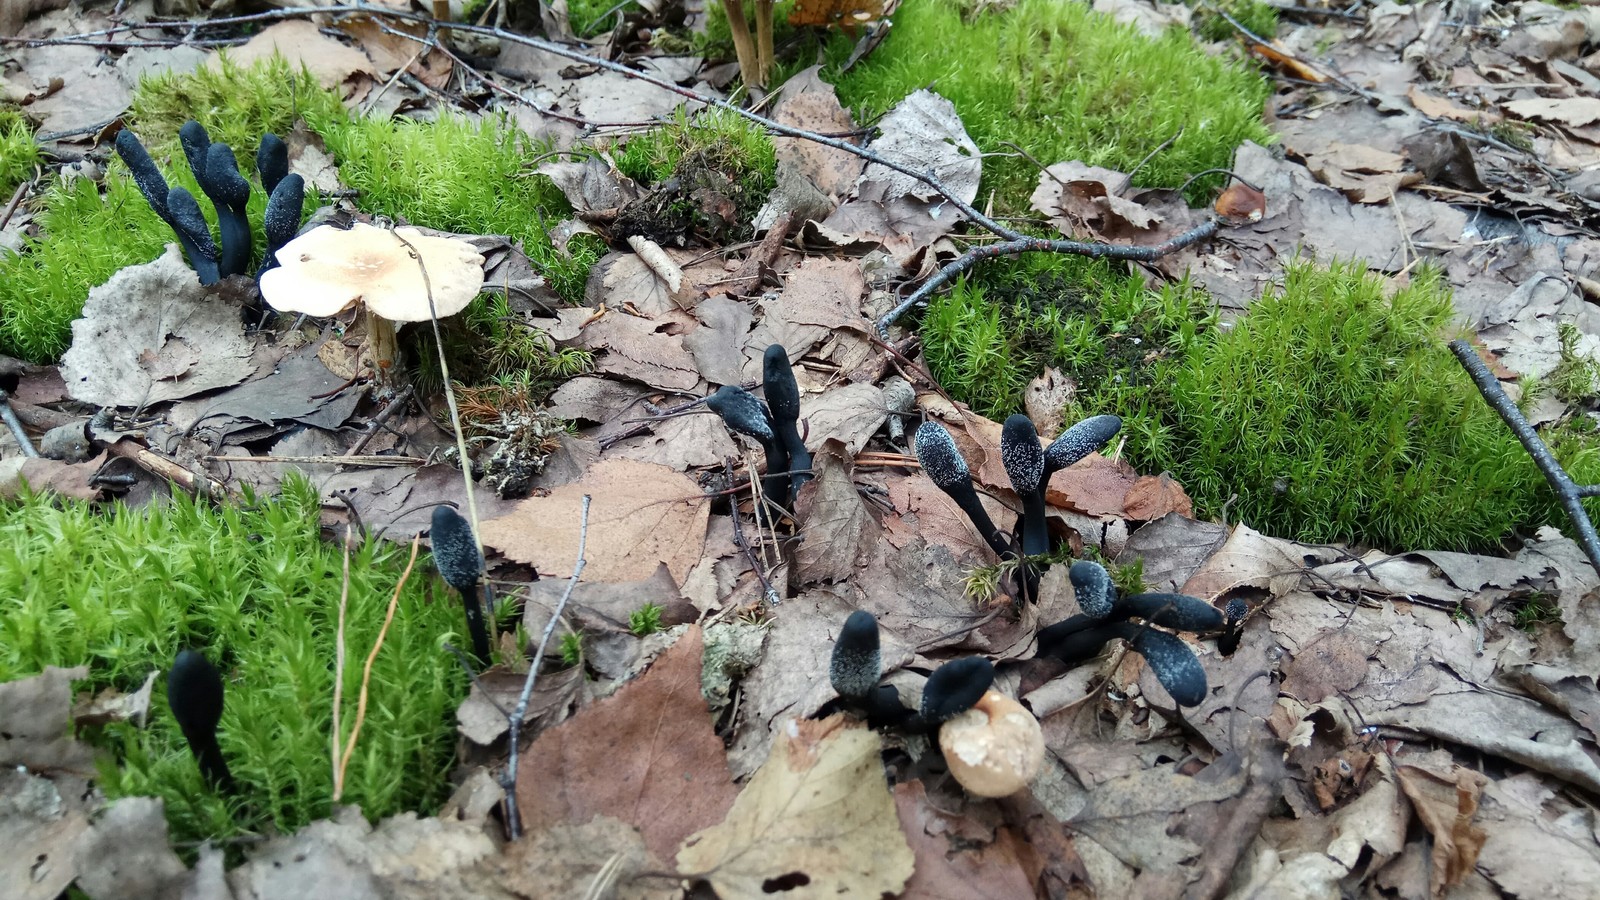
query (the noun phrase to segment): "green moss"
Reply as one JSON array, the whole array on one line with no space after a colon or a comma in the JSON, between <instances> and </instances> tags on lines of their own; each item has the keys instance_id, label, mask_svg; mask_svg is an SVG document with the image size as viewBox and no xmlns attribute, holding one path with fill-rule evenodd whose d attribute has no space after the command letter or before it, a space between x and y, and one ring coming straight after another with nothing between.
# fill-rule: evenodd
<instances>
[{"instance_id":1,"label":"green moss","mask_svg":"<svg viewBox=\"0 0 1600 900\"><path fill-rule=\"evenodd\" d=\"M177 130L191 118L205 126L213 141L225 143L234 149L241 173L254 173L256 150L263 135L270 132L285 137L299 117L324 128L348 120L338 95L319 86L314 75L303 68L297 72L279 56L242 68L222 53L216 65L203 66L189 73L163 73L143 78L131 104L132 121L136 132L158 163L169 156L183 165Z\"/></svg>"},{"instance_id":2,"label":"green moss","mask_svg":"<svg viewBox=\"0 0 1600 900\"><path fill-rule=\"evenodd\" d=\"M1196 4L1195 21L1196 30L1204 39L1212 41L1225 41L1234 39L1239 36L1238 30L1217 12L1218 8L1225 12L1254 35L1270 40L1275 34L1278 21L1278 13L1276 8L1259 0L1222 0L1213 7L1209 4Z\"/></svg>"},{"instance_id":3,"label":"green moss","mask_svg":"<svg viewBox=\"0 0 1600 900\"><path fill-rule=\"evenodd\" d=\"M580 348L557 347L547 334L521 322L510 308L503 294L477 296L462 314L439 323L453 382L473 386L498 385L537 405L564 381L593 369L593 353ZM443 382L431 329L425 327L407 330L412 339L410 352L417 365L416 386L427 394L442 389Z\"/></svg>"},{"instance_id":4,"label":"green moss","mask_svg":"<svg viewBox=\"0 0 1600 900\"><path fill-rule=\"evenodd\" d=\"M663 607L653 603L647 603L641 608L630 613L629 620L629 629L632 634L641 637L661 631Z\"/></svg>"},{"instance_id":5,"label":"green moss","mask_svg":"<svg viewBox=\"0 0 1600 900\"><path fill-rule=\"evenodd\" d=\"M920 326L929 365L942 383L984 415L999 419L1020 410L1025 385L1048 365L1058 368L1078 382L1078 399L1068 412L1088 414L1115 409L1126 415L1150 408L1180 354L1210 323L1203 294L1180 284L1149 292L1138 279L1119 273L1114 265L1070 256L1032 254L991 262L931 304ZM1125 427L1146 432L1153 442L1163 440L1159 419L1151 416Z\"/></svg>"},{"instance_id":6,"label":"green moss","mask_svg":"<svg viewBox=\"0 0 1600 900\"><path fill-rule=\"evenodd\" d=\"M407 220L420 226L463 233L505 235L522 242L529 257L559 295L570 300L580 299L589 269L599 256L591 242L576 242L570 257L555 250L546 230L570 214L570 207L551 181L525 171L526 161L547 150L500 117L473 121L449 113L427 122L397 119L331 123L323 133L328 147L340 164L341 181L360 192L359 204L364 211Z\"/></svg>"},{"instance_id":7,"label":"green moss","mask_svg":"<svg viewBox=\"0 0 1600 900\"><path fill-rule=\"evenodd\" d=\"M12 108L0 108L0 194L8 198L21 183L32 178L41 160L41 153L34 139L32 127L20 112Z\"/></svg>"},{"instance_id":8,"label":"green moss","mask_svg":"<svg viewBox=\"0 0 1600 900\"><path fill-rule=\"evenodd\" d=\"M744 233L735 237L750 237L749 224L776 185L776 157L773 143L763 129L728 111L709 109L691 116L681 108L670 123L630 137L612 155L619 171L646 187L661 188L670 182L681 196L667 216L682 220L666 227L720 230L700 211L694 194L702 188L731 200L736 208L735 218Z\"/></svg>"},{"instance_id":9,"label":"green moss","mask_svg":"<svg viewBox=\"0 0 1600 900\"><path fill-rule=\"evenodd\" d=\"M921 0L901 6L885 43L836 82L842 101L858 109L858 119L880 114L913 91L928 86L952 101L974 141L986 153L1007 154L1003 141L1016 142L1045 164L1074 159L1127 172L1182 129L1173 145L1154 156L1135 176L1135 184L1176 186L1201 169L1227 165L1241 140L1271 141L1260 115L1269 89L1265 81L1234 62L1204 54L1185 33L1175 31L1150 39L1079 4L1044 0L1021 0L1008 11L965 14L960 0ZM982 197L996 191L995 207L1005 212L1025 212L1039 172L1027 159L987 157ZM848 55L852 44L841 35L828 45L829 60L836 68ZM1197 182L1191 199L1200 200L1214 181Z\"/></svg>"},{"instance_id":10,"label":"green moss","mask_svg":"<svg viewBox=\"0 0 1600 900\"><path fill-rule=\"evenodd\" d=\"M329 750L335 633L342 569L342 553L319 538L317 492L303 481L289 481L281 499L213 509L178 495L169 506L103 509L37 496L0 504L0 682L30 675L49 665L88 665L90 688L136 689L153 669L164 673L181 647L199 647L224 673L227 700L220 731L222 749L243 790L226 801L204 787L164 697L164 677L157 677L148 728L109 725L97 741L110 751L100 784L111 797L151 793L164 798L175 838L186 841L292 829L332 812ZM374 819L408 809L431 811L445 798L453 755L453 710L465 694L466 676L440 642L464 643L461 617L422 560L408 582L373 672L365 723L348 771L344 798ZM362 669L408 555L408 548L379 541L360 546L351 557L344 705L346 734L352 722Z\"/></svg>"},{"instance_id":11,"label":"green moss","mask_svg":"<svg viewBox=\"0 0 1600 900\"><path fill-rule=\"evenodd\" d=\"M1324 270L1303 264L1290 267L1283 289L1266 294L1232 330L1213 333L1194 347L1172 381L1168 415L1172 440L1161 447L1130 440L1129 451L1136 465L1169 470L1185 485L1201 512L1214 515L1235 494L1229 517L1273 534L1316 542L1354 540L1392 549L1488 549L1517 528L1561 519L1540 475L1512 435L1480 397L1443 344L1452 328L1450 294L1436 272L1418 273L1407 287L1385 298L1383 280L1349 264Z\"/></svg>"}]
</instances>

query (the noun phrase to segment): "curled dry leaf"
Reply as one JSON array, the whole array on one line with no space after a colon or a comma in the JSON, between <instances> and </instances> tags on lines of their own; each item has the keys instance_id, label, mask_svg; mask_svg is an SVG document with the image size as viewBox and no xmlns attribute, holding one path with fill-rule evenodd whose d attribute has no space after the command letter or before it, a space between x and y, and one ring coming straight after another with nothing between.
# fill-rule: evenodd
<instances>
[{"instance_id":1,"label":"curled dry leaf","mask_svg":"<svg viewBox=\"0 0 1600 900\"><path fill-rule=\"evenodd\" d=\"M690 836L678 853L678 869L685 877L705 878L722 897L757 897L772 893L772 885L781 885L795 897L873 897L900 893L913 873L914 856L902 831L880 757L881 743L876 733L840 714L821 720L791 720L783 724L766 763L756 772L722 823Z\"/></svg>"},{"instance_id":2,"label":"curled dry leaf","mask_svg":"<svg viewBox=\"0 0 1600 900\"><path fill-rule=\"evenodd\" d=\"M554 489L546 496L522 500L510 514L481 523L481 540L516 561L531 564L543 574L563 574L570 572L577 554L579 535L579 511L583 495L591 495L586 581L640 581L651 577L662 562L680 585L701 558L709 515L709 500L694 480L663 466L623 459L603 460L589 468L581 479Z\"/></svg>"},{"instance_id":3,"label":"curled dry leaf","mask_svg":"<svg viewBox=\"0 0 1600 900\"><path fill-rule=\"evenodd\" d=\"M1215 209L1218 214L1230 220L1254 223L1259 221L1264 217L1266 210L1266 199L1263 193L1248 185L1235 181L1220 194L1215 202Z\"/></svg>"}]
</instances>

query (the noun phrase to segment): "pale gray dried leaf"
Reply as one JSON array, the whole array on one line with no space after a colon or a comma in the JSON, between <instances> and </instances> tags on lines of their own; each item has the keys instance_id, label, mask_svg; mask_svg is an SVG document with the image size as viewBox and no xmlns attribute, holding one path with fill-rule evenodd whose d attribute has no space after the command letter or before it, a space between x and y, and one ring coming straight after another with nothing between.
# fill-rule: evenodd
<instances>
[{"instance_id":1,"label":"pale gray dried leaf","mask_svg":"<svg viewBox=\"0 0 1600 900\"><path fill-rule=\"evenodd\" d=\"M576 212L588 212L619 208L639 198L639 191L632 179L621 173L606 154L591 154L579 161L568 162L556 161L542 163L535 170L537 174L546 176L557 186Z\"/></svg>"},{"instance_id":2,"label":"pale gray dried leaf","mask_svg":"<svg viewBox=\"0 0 1600 900\"><path fill-rule=\"evenodd\" d=\"M683 338L684 347L692 354L701 375L710 383L720 385L741 384L745 358L743 351L753 323L753 310L750 303L733 299L724 294L709 297L695 307L694 314L701 324Z\"/></svg>"},{"instance_id":3,"label":"pale gray dried leaf","mask_svg":"<svg viewBox=\"0 0 1600 900\"><path fill-rule=\"evenodd\" d=\"M356 807L343 807L335 820L317 820L293 835L273 838L250 853L248 861L227 875L235 900L302 900L309 897L338 897L353 900L412 900L478 897L495 898L512 896L507 890L487 890L482 883L464 883L462 875L482 864L487 866L498 859L497 849L481 827L468 823L418 817L408 811L371 826Z\"/></svg>"},{"instance_id":4,"label":"pale gray dried leaf","mask_svg":"<svg viewBox=\"0 0 1600 900\"><path fill-rule=\"evenodd\" d=\"M921 89L911 94L899 103L878 123L879 135L868 147L872 152L920 173L929 173L963 202L971 203L976 196L982 168L980 150L967 134L952 103L931 90ZM908 195L923 200L939 199L939 193L923 182L875 163L869 163L857 183L858 194L865 185L876 182L880 186L878 196L887 199Z\"/></svg>"},{"instance_id":5,"label":"pale gray dried leaf","mask_svg":"<svg viewBox=\"0 0 1600 900\"><path fill-rule=\"evenodd\" d=\"M590 376L579 376L565 382L552 393L548 401L547 411L558 418L604 424L619 418L630 418L646 413L638 401L651 393L648 389L636 384L615 379Z\"/></svg>"},{"instance_id":6,"label":"pale gray dried leaf","mask_svg":"<svg viewBox=\"0 0 1600 900\"><path fill-rule=\"evenodd\" d=\"M72 398L98 406L140 406L184 397L238 383L249 374L250 345L244 336L240 305L227 296L217 296L200 285L176 244L169 244L164 254L152 263L124 268L104 284L90 290L82 318L73 321L73 343L62 359L62 372ZM168 358L182 356L181 365Z\"/></svg>"},{"instance_id":7,"label":"pale gray dried leaf","mask_svg":"<svg viewBox=\"0 0 1600 900\"><path fill-rule=\"evenodd\" d=\"M1217 523L1203 522L1172 512L1141 527L1132 533L1116 561L1120 566L1143 560L1143 582L1152 591L1177 591L1227 541L1227 527Z\"/></svg>"},{"instance_id":8,"label":"pale gray dried leaf","mask_svg":"<svg viewBox=\"0 0 1600 900\"><path fill-rule=\"evenodd\" d=\"M1031 208L1051 219L1051 223L1064 234L1073 235L1083 226L1108 237L1120 237L1148 230L1164 221L1160 214L1119 195L1129 179L1122 173L1073 160L1050 166L1039 178L1039 183L1030 198Z\"/></svg>"},{"instance_id":9,"label":"pale gray dried leaf","mask_svg":"<svg viewBox=\"0 0 1600 900\"><path fill-rule=\"evenodd\" d=\"M1240 771L1224 777L1203 779L1179 774L1166 767L1141 771L1100 784L1088 794L1086 805L1069 821L1072 827L1087 834L1125 863L1139 869L1170 869L1196 854L1201 848L1187 840L1168 834L1168 819L1193 804L1219 801L1235 796L1245 785L1245 775Z\"/></svg>"},{"instance_id":10,"label":"pale gray dried leaf","mask_svg":"<svg viewBox=\"0 0 1600 900\"><path fill-rule=\"evenodd\" d=\"M77 846L78 888L94 900L168 900L181 894L191 874L168 844L168 830L162 799L147 797L127 797L116 801L81 838Z\"/></svg>"},{"instance_id":11,"label":"pale gray dried leaf","mask_svg":"<svg viewBox=\"0 0 1600 900\"><path fill-rule=\"evenodd\" d=\"M8 851L0 857L0 882L9 900L54 900L63 894L79 873L74 847L89 825L86 811L75 807L62 794L54 780L30 774L24 769L7 767L0 770L0 842Z\"/></svg>"},{"instance_id":12,"label":"pale gray dried leaf","mask_svg":"<svg viewBox=\"0 0 1600 900\"><path fill-rule=\"evenodd\" d=\"M666 466L680 472L693 468L720 466L726 458L740 456L740 448L719 418L702 412L667 418L650 423L649 430L643 434L625 439L608 446L605 452L606 458L622 458ZM758 451L754 457L759 463L760 455Z\"/></svg>"},{"instance_id":13,"label":"pale gray dried leaf","mask_svg":"<svg viewBox=\"0 0 1600 900\"><path fill-rule=\"evenodd\" d=\"M105 688L91 697L87 695L74 708L72 718L77 726L98 726L113 722L132 722L139 727L143 727L148 713L152 689L160 670L152 669L140 688L131 693L124 693L112 687Z\"/></svg>"},{"instance_id":14,"label":"pale gray dried leaf","mask_svg":"<svg viewBox=\"0 0 1600 900\"><path fill-rule=\"evenodd\" d=\"M872 384L858 383L832 388L816 394L802 395L800 418L805 428L806 442L814 448L834 439L844 445L845 453L852 457L863 449L870 438L884 424L888 414L882 391Z\"/></svg>"},{"instance_id":15,"label":"pale gray dried leaf","mask_svg":"<svg viewBox=\"0 0 1600 900\"><path fill-rule=\"evenodd\" d=\"M1497 354L1505 367L1524 376L1540 378L1547 376L1562 362L1563 354L1558 328L1559 323L1581 324L1574 352L1581 359L1600 360L1600 337L1581 328L1587 305L1579 292L1572 291L1562 275L1542 272L1527 279L1486 312L1478 333L1485 347Z\"/></svg>"},{"instance_id":16,"label":"pale gray dried leaf","mask_svg":"<svg viewBox=\"0 0 1600 900\"><path fill-rule=\"evenodd\" d=\"M88 677L87 666L69 668L48 667L39 675L0 685L0 721L6 724L0 735L0 765L19 766L45 772L60 770L89 774L94 772L92 747L77 742L71 732L72 682Z\"/></svg>"},{"instance_id":17,"label":"pale gray dried leaf","mask_svg":"<svg viewBox=\"0 0 1600 900\"><path fill-rule=\"evenodd\" d=\"M818 133L837 134L851 132L855 127L849 112L841 106L833 86L820 78L820 66L812 66L791 77L781 88L782 96L772 115L777 122ZM802 139L777 137L772 140L779 163L792 162L801 175L824 196L837 200L847 194L861 173L863 164L860 158L852 154Z\"/></svg>"},{"instance_id":18,"label":"pale gray dried leaf","mask_svg":"<svg viewBox=\"0 0 1600 900\"><path fill-rule=\"evenodd\" d=\"M1593 809L1572 804L1532 773L1523 773L1488 784L1484 791L1478 819L1489 835L1478 857L1478 865L1495 884L1512 896L1573 900L1591 896L1594 884L1600 884L1600 849L1596 845Z\"/></svg>"},{"instance_id":19,"label":"pale gray dried leaf","mask_svg":"<svg viewBox=\"0 0 1600 900\"><path fill-rule=\"evenodd\" d=\"M656 388L681 391L693 390L701 381L692 356L684 349L682 337L661 332L655 321L613 310L584 321L578 334L570 343L596 352L596 371L635 380Z\"/></svg>"}]
</instances>

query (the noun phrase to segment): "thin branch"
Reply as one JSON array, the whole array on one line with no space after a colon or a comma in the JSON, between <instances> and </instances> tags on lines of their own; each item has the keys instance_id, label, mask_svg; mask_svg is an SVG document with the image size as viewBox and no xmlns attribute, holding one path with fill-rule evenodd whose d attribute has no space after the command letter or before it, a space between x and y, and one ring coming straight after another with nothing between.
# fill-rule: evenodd
<instances>
[{"instance_id":1,"label":"thin branch","mask_svg":"<svg viewBox=\"0 0 1600 900\"><path fill-rule=\"evenodd\" d=\"M538 643L516 707L509 718L509 758L502 785L506 795L506 819L510 839L517 840L522 832L516 797L516 786L518 773L520 732L546 650L556 625L560 619L586 565L585 557L591 496L585 493L582 499L577 559L568 583L552 612Z\"/></svg>"},{"instance_id":2,"label":"thin branch","mask_svg":"<svg viewBox=\"0 0 1600 900\"><path fill-rule=\"evenodd\" d=\"M337 805L342 794L343 778L343 769L340 763L340 756L342 688L346 661L345 633L350 581L350 553L351 533L347 524L342 542L343 548L343 567L340 597L337 618L335 658L335 679L332 702L332 724L330 738L333 785L332 799Z\"/></svg>"},{"instance_id":3,"label":"thin branch","mask_svg":"<svg viewBox=\"0 0 1600 900\"><path fill-rule=\"evenodd\" d=\"M11 408L9 401L9 393L0 389L0 417L20 445L22 456L37 459L40 455L31 442L21 423Z\"/></svg>"},{"instance_id":4,"label":"thin branch","mask_svg":"<svg viewBox=\"0 0 1600 900\"><path fill-rule=\"evenodd\" d=\"M1094 259L1113 259L1143 262L1149 262L1211 237L1219 230L1221 223L1217 218L1212 219L1159 245L1131 246L1026 237L971 248L932 276L902 302L877 321L876 327L880 337L887 343L889 327L904 314L927 299L938 289L983 260L1023 252L1049 252L1079 255Z\"/></svg>"},{"instance_id":5,"label":"thin branch","mask_svg":"<svg viewBox=\"0 0 1600 900\"><path fill-rule=\"evenodd\" d=\"M413 538L410 558L397 583L387 609L386 615L365 665L358 700L356 716L336 774L336 783L342 785L351 758L366 714L368 694L373 666L386 637L387 632L393 620L400 595L412 572L420 549L420 535Z\"/></svg>"},{"instance_id":6,"label":"thin branch","mask_svg":"<svg viewBox=\"0 0 1600 900\"><path fill-rule=\"evenodd\" d=\"M1466 340L1457 339L1450 342L1450 348L1476 385L1487 403L1495 410L1517 438L1542 473L1572 520L1581 547L1596 571L1600 573L1600 537L1581 502L1582 497L1600 493L1600 486L1579 486L1568 474L1505 392L1476 351Z\"/></svg>"}]
</instances>

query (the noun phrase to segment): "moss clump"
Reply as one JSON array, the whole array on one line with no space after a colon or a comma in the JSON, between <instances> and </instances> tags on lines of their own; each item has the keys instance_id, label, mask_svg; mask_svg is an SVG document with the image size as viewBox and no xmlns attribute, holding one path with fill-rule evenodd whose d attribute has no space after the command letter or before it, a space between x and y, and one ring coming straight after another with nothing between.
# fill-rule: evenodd
<instances>
[{"instance_id":1,"label":"moss clump","mask_svg":"<svg viewBox=\"0 0 1600 900\"><path fill-rule=\"evenodd\" d=\"M50 180L36 216L40 234L27 240L21 254L0 259L0 352L43 363L60 357L70 342L70 322L79 316L90 289L107 281L119 269L155 259L175 235L148 206L119 159L113 157L102 185L83 178ZM171 184L187 187L211 222L216 220L213 205L199 188L180 151L176 130L191 117L202 122L216 139L234 147L242 172L253 178L256 147L264 132L288 133L297 111L314 117L329 127L345 118L337 96L320 88L307 72L295 73L279 59L244 69L224 61L185 75L164 74L143 80L133 99L133 127ZM260 189L253 191L247 211L261 252L261 221L267 199Z\"/></svg>"},{"instance_id":2,"label":"moss clump","mask_svg":"<svg viewBox=\"0 0 1600 900\"><path fill-rule=\"evenodd\" d=\"M167 156L183 162L177 131L191 118L206 128L213 141L225 143L233 149L242 174L255 171L255 154L261 137L268 132L286 136L298 118L328 126L348 119L337 94L319 86L315 76L303 68L297 72L279 56L246 67L235 64L223 53L216 64L203 66L186 73L162 73L142 79L131 105L133 126L158 164Z\"/></svg>"},{"instance_id":3,"label":"moss clump","mask_svg":"<svg viewBox=\"0 0 1600 900\"><path fill-rule=\"evenodd\" d=\"M777 183L775 146L762 128L731 112L712 108L691 116L680 108L673 122L630 137L613 154L618 171L656 192L619 215L619 228L629 229L622 221L638 219L639 231L659 239L693 230L713 240L747 238L752 233L749 224ZM713 213L723 198L732 204L731 214Z\"/></svg>"},{"instance_id":4,"label":"moss clump","mask_svg":"<svg viewBox=\"0 0 1600 900\"><path fill-rule=\"evenodd\" d=\"M453 382L487 390L497 406L536 407L548 394L566 380L593 369L593 354L585 349L557 347L547 334L522 322L512 311L504 296L487 294L477 297L462 314L439 323ZM443 389L443 378L430 328L411 329L413 358L417 361L416 385L427 394Z\"/></svg>"},{"instance_id":5,"label":"moss clump","mask_svg":"<svg viewBox=\"0 0 1600 900\"><path fill-rule=\"evenodd\" d=\"M0 108L0 194L9 197L22 182L32 178L42 157L34 139L32 127L20 112L11 108Z\"/></svg>"},{"instance_id":6,"label":"moss clump","mask_svg":"<svg viewBox=\"0 0 1600 900\"><path fill-rule=\"evenodd\" d=\"M474 234L501 234L523 243L526 252L557 293L570 301L581 297L589 269L599 258L594 242L574 242L571 256L556 251L547 235L547 228L570 214L570 206L548 179L531 176L524 168L527 160L547 150L500 117L475 121L448 114L426 122L398 119L335 123L321 132L340 165L341 179L360 194L361 209L432 228Z\"/></svg>"},{"instance_id":7,"label":"moss clump","mask_svg":"<svg viewBox=\"0 0 1600 900\"><path fill-rule=\"evenodd\" d=\"M1408 286L1385 298L1383 280L1349 264L1323 269L1300 263L1290 268L1283 288L1263 296L1233 330L1213 333L1194 347L1171 383L1168 416L1172 440L1163 447L1129 445L1136 463L1169 470L1185 485L1201 510L1214 514L1236 493L1231 516L1273 534L1316 542L1353 540L1392 549L1488 549L1517 528L1562 520L1538 471L1443 345L1452 327L1450 295L1436 272L1418 273Z\"/></svg>"},{"instance_id":8,"label":"moss clump","mask_svg":"<svg viewBox=\"0 0 1600 900\"><path fill-rule=\"evenodd\" d=\"M1222 0L1215 5L1197 4L1195 28L1204 39L1212 41L1227 41L1239 36L1238 30L1218 12L1225 12L1254 35L1270 40L1275 34L1278 21L1278 12L1276 8L1259 0Z\"/></svg>"},{"instance_id":9,"label":"moss clump","mask_svg":"<svg viewBox=\"0 0 1600 900\"><path fill-rule=\"evenodd\" d=\"M1264 80L1235 63L1203 53L1186 33L1175 31L1150 39L1080 4L1043 0L1021 0L1011 9L969 13L962 0L921 0L901 6L885 43L836 81L841 100L867 116L879 115L912 91L929 86L953 103L970 135L985 153L1005 153L1004 141L1016 142L1045 164L1074 159L1127 172L1165 141L1178 135L1172 146L1155 155L1134 177L1138 185L1177 185L1200 170L1227 165L1241 140L1268 142L1271 138L1260 117L1269 88ZM1002 156L986 158L983 192L995 191L998 210L1024 212L1039 175L1030 161ZM850 42L840 37L828 44L829 61L836 67L849 55ZM1200 181L1191 199L1199 200L1216 181Z\"/></svg>"},{"instance_id":10,"label":"moss clump","mask_svg":"<svg viewBox=\"0 0 1600 900\"><path fill-rule=\"evenodd\" d=\"M213 509L178 495L171 504L134 511L118 506L101 511L39 495L0 504L0 682L30 675L48 666L88 665L90 688L136 689L153 669L165 672L181 647L201 648L223 673L228 693L219 741L243 792L227 801L204 787L164 697L164 679L157 677L148 728L111 724L99 740L115 757L102 769L101 786L110 796L161 795L176 839L197 840L249 832L288 831L332 812L329 750L334 649L342 566L341 552L319 539L317 493L305 481L289 481L280 500ZM428 812L445 798L453 755L453 710L465 693L467 678L440 642L463 643L458 606L442 600L421 562L401 595L396 615L373 669L367 717L347 774L344 802L357 803L373 819L410 809ZM344 728L351 726L363 659L376 637L409 552L399 545L371 541L352 553L347 623Z\"/></svg>"},{"instance_id":11,"label":"moss clump","mask_svg":"<svg viewBox=\"0 0 1600 900\"><path fill-rule=\"evenodd\" d=\"M1113 264L1069 256L1030 254L1012 260L994 260L931 304L920 326L929 365L940 381L980 413L998 420L1020 410L1026 383L1048 365L1059 368L1078 383L1077 411L1130 413L1153 409L1183 351L1211 324L1202 293L1181 284L1150 292L1140 281L1118 272ZM1125 425L1125 429L1160 429L1160 419L1153 415Z\"/></svg>"}]
</instances>

